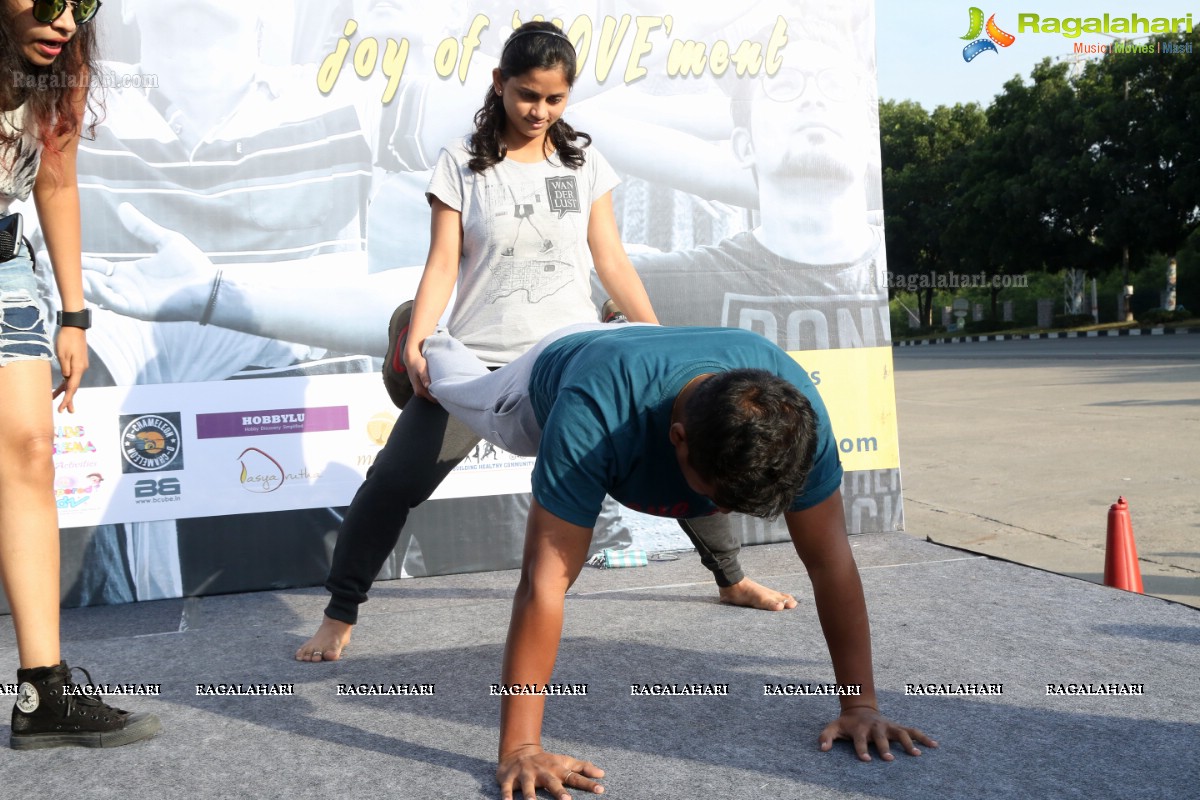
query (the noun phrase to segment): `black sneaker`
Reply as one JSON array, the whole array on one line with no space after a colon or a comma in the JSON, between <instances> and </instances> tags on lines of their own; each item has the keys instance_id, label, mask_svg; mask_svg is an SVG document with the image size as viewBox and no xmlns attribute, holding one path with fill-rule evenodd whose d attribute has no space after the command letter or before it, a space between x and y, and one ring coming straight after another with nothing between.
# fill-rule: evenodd
<instances>
[{"instance_id":1,"label":"black sneaker","mask_svg":"<svg viewBox=\"0 0 1200 800\"><path fill-rule=\"evenodd\" d=\"M18 670L19 696L12 713L10 746L16 750L43 749L70 745L99 748L117 747L151 737L162 728L157 716L145 713L133 714L107 705L96 694L86 693L71 680L71 672L64 661L56 666ZM82 671L92 686L91 676L85 669L75 668Z\"/></svg>"},{"instance_id":2,"label":"black sneaker","mask_svg":"<svg viewBox=\"0 0 1200 800\"><path fill-rule=\"evenodd\" d=\"M402 409L414 393L403 357L404 346L409 328L413 301L409 300L397 307L391 317L388 329L388 346L382 369L382 379L390 398L397 407Z\"/></svg>"},{"instance_id":3,"label":"black sneaker","mask_svg":"<svg viewBox=\"0 0 1200 800\"><path fill-rule=\"evenodd\" d=\"M603 305L600 314L600 319L602 323L619 323L628 322L627 318L617 305L612 299L607 299Z\"/></svg>"}]
</instances>

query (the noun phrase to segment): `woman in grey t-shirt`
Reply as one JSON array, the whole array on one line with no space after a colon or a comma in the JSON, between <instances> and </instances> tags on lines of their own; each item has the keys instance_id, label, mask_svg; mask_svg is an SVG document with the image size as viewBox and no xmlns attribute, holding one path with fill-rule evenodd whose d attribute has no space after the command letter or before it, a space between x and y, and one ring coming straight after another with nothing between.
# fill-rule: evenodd
<instances>
[{"instance_id":1,"label":"woman in grey t-shirt","mask_svg":"<svg viewBox=\"0 0 1200 800\"><path fill-rule=\"evenodd\" d=\"M427 191L432 217L430 249L415 301L400 308L392 322L384 379L403 412L354 498L341 526L326 586L332 595L319 631L296 651L297 660L317 662L339 659L372 582L396 546L410 509L425 501L479 440L431 399L420 344L432 332L459 288L449 327L489 365L501 366L565 323L596 320L596 310L590 299L589 274L594 268L607 290L631 321L657 321L641 282L625 254L615 220L610 193L618 178L585 134L574 131L562 117L576 73L576 50L560 29L549 23L531 21L508 38L471 135L442 149Z\"/></svg>"}]
</instances>

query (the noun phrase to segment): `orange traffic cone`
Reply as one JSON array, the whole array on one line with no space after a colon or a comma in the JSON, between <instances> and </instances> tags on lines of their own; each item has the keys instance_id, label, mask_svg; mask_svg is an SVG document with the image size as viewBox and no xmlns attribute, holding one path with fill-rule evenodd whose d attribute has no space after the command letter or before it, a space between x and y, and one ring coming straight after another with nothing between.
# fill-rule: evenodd
<instances>
[{"instance_id":1,"label":"orange traffic cone","mask_svg":"<svg viewBox=\"0 0 1200 800\"><path fill-rule=\"evenodd\" d=\"M1138 593L1144 593L1128 505L1123 497L1119 497L1118 501L1109 508L1104 578L1104 585Z\"/></svg>"}]
</instances>

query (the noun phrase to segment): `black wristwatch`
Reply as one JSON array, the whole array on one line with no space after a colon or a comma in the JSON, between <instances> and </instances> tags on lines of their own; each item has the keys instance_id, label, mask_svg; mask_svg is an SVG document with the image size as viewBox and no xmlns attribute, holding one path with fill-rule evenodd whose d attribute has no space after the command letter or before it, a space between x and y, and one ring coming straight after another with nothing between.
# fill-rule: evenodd
<instances>
[{"instance_id":1,"label":"black wristwatch","mask_svg":"<svg viewBox=\"0 0 1200 800\"><path fill-rule=\"evenodd\" d=\"M70 312L58 311L56 318L56 322L59 327L72 327L86 329L91 328L91 310L87 308L80 311Z\"/></svg>"}]
</instances>

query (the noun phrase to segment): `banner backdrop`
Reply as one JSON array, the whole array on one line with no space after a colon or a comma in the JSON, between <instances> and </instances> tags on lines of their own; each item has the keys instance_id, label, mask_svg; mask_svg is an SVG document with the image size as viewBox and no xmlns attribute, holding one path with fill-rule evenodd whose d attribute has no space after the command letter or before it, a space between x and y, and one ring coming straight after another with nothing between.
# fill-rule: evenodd
<instances>
[{"instance_id":1,"label":"banner backdrop","mask_svg":"<svg viewBox=\"0 0 1200 800\"><path fill-rule=\"evenodd\" d=\"M63 533L65 602L91 604L322 583L339 520L396 418L378 376L389 313L415 291L428 246L429 210L424 191L440 147L469 132L506 36L523 21L542 17L559 22L580 52L580 72L565 117L588 134L624 180L613 195L622 236L664 325L732 325L757 331L790 351L812 374L830 410L847 472L844 495L852 532L896 530L902 523L882 222L872 2L623 0L526 6L492 0L430 4L399 0L109 0L101 16L103 107L93 139L82 142L78 161L88 302L98 309L91 333L92 365L73 414L56 417L56 487ZM411 517L399 546L380 578L512 567L519 563L531 463L482 444ZM786 539L782 526L744 520L746 543ZM612 523L597 536L618 544L626 533Z\"/></svg>"}]
</instances>

